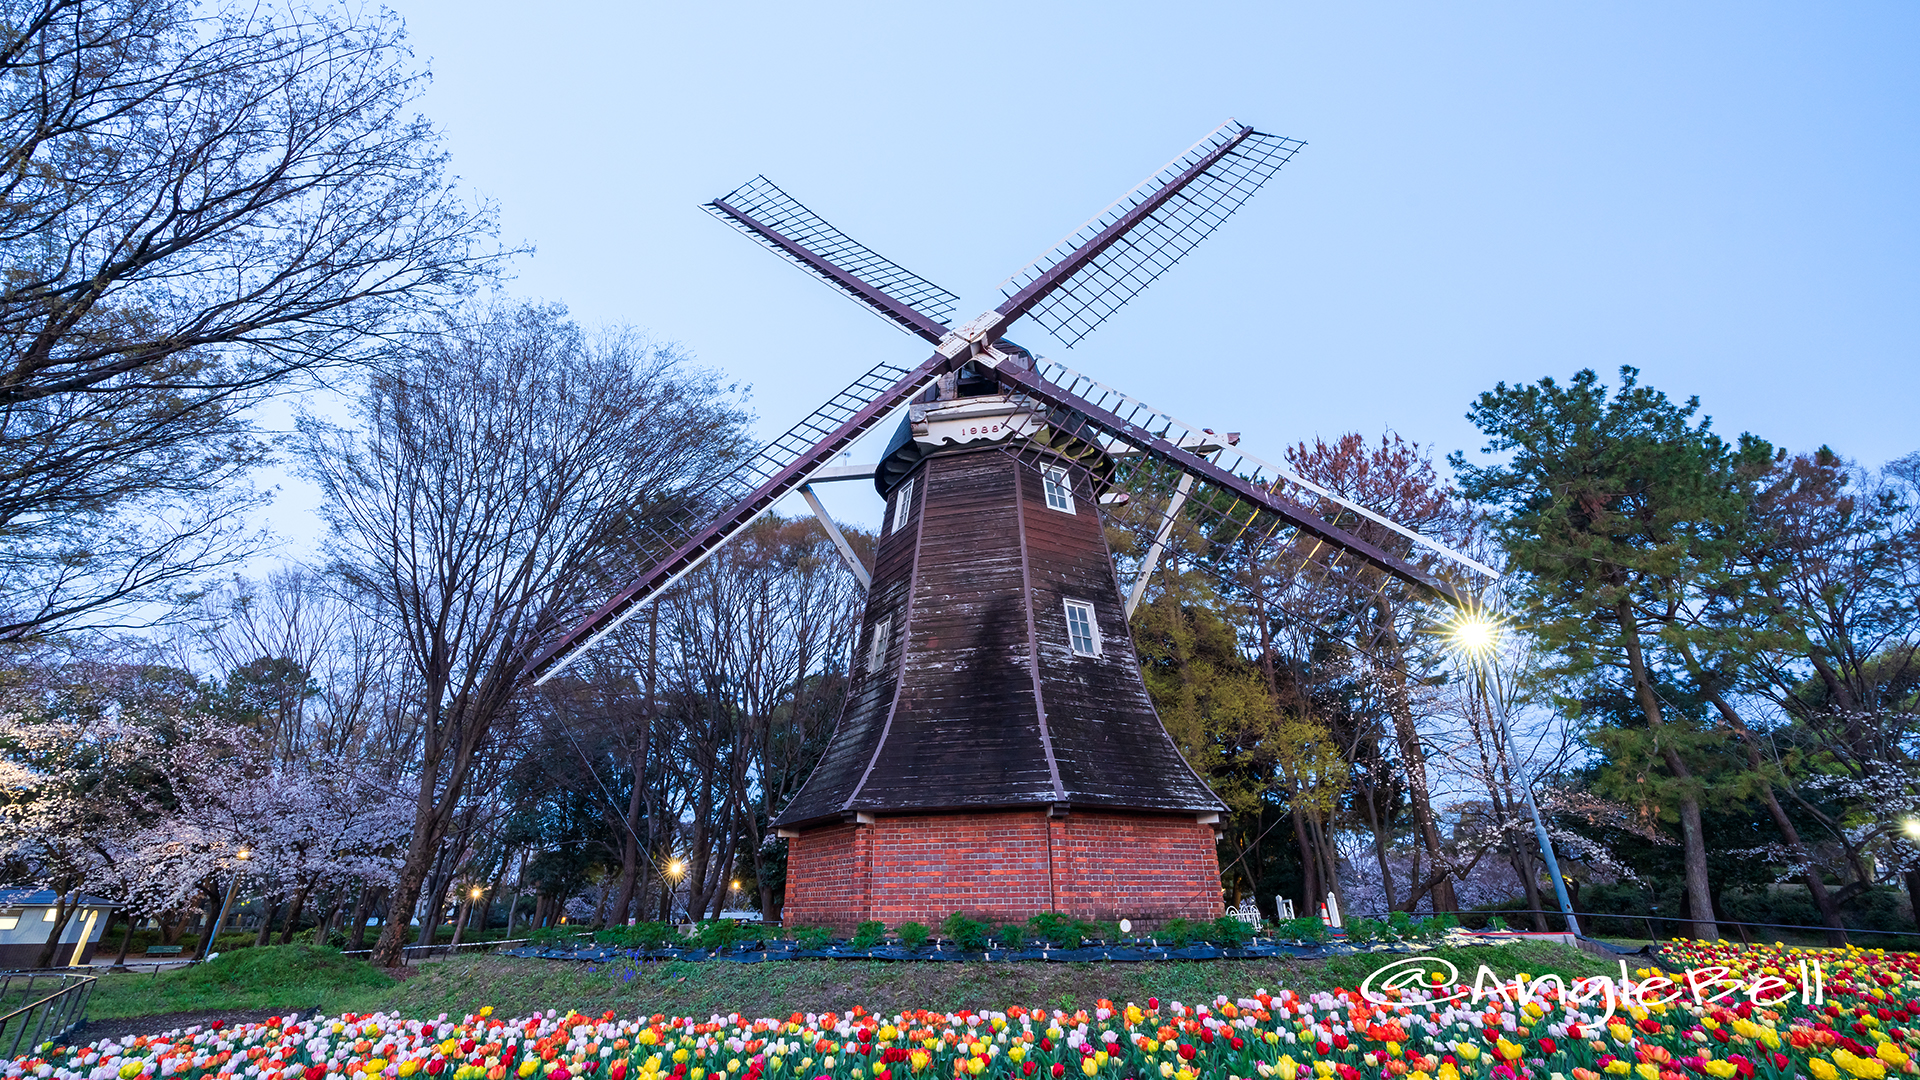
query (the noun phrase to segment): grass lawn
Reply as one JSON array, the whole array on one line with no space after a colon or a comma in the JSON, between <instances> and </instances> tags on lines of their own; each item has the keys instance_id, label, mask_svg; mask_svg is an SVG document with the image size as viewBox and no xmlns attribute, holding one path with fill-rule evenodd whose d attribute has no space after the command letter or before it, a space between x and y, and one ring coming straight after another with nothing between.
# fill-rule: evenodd
<instances>
[{"instance_id":1,"label":"grass lawn","mask_svg":"<svg viewBox=\"0 0 1920 1080\"><path fill-rule=\"evenodd\" d=\"M158 974L110 974L100 979L87 1014L94 1019L262 1010L334 1013L392 1010L411 1016L460 1015L490 1004L498 1015L511 1016L550 1009L641 1015L660 1013L705 1017L713 1013L781 1018L794 1012L844 1011L855 1005L889 1013L907 1008L988 1010L1008 1007L1089 1008L1099 999L1143 1002L1149 997L1192 1002L1286 987L1302 992L1355 986L1396 954L1362 954L1325 960L1175 961L1144 963L927 963L867 961L799 961L751 964L721 962L590 965L573 962L478 955L426 962L399 981L367 963L327 950L297 945L237 951L204 965ZM1508 945L1430 950L1454 963L1468 982L1483 962L1505 979L1519 972L1572 975L1617 973L1617 964L1555 943L1521 942Z\"/></svg>"}]
</instances>

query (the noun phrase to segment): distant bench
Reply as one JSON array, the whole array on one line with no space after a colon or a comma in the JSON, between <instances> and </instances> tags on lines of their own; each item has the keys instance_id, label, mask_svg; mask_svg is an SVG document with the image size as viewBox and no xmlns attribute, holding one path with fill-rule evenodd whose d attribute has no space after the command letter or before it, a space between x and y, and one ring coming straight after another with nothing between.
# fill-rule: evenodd
<instances>
[{"instance_id":1,"label":"distant bench","mask_svg":"<svg viewBox=\"0 0 1920 1080\"><path fill-rule=\"evenodd\" d=\"M145 955L171 955L183 953L185 946L180 945L151 945L146 948Z\"/></svg>"}]
</instances>

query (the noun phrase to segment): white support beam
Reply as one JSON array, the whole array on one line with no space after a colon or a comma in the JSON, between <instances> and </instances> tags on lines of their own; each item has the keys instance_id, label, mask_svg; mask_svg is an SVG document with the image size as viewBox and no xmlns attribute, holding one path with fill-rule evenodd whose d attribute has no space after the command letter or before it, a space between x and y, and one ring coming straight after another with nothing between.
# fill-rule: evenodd
<instances>
[{"instance_id":1,"label":"white support beam","mask_svg":"<svg viewBox=\"0 0 1920 1080\"><path fill-rule=\"evenodd\" d=\"M808 503L816 517L821 522L844 562L859 582L863 589L870 589L872 581L870 573L858 557L841 531L833 521L814 492L810 482L799 487L799 492Z\"/></svg>"},{"instance_id":2,"label":"white support beam","mask_svg":"<svg viewBox=\"0 0 1920 1080\"><path fill-rule=\"evenodd\" d=\"M1129 620L1143 597L1149 578L1156 568L1175 524L1193 486L1194 478L1192 474L1183 472L1156 536L1151 544L1126 602L1125 613Z\"/></svg>"},{"instance_id":3,"label":"white support beam","mask_svg":"<svg viewBox=\"0 0 1920 1080\"><path fill-rule=\"evenodd\" d=\"M870 479L876 475L878 467L877 463L871 464L823 467L807 479L810 484L815 483Z\"/></svg>"}]
</instances>

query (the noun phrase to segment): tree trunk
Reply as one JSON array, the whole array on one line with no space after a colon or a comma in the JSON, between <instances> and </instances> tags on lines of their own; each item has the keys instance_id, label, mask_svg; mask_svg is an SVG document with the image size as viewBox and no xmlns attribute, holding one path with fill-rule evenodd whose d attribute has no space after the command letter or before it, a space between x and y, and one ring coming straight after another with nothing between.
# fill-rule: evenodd
<instances>
[{"instance_id":1,"label":"tree trunk","mask_svg":"<svg viewBox=\"0 0 1920 1080\"><path fill-rule=\"evenodd\" d=\"M281 909L279 903L263 897L263 909L254 944L256 948L263 947L268 944L272 933L272 925L275 914Z\"/></svg>"},{"instance_id":2,"label":"tree trunk","mask_svg":"<svg viewBox=\"0 0 1920 1080\"><path fill-rule=\"evenodd\" d=\"M461 944L465 933L467 918L472 905L468 900L462 899L457 906L453 920L454 930L450 945L455 946Z\"/></svg>"},{"instance_id":3,"label":"tree trunk","mask_svg":"<svg viewBox=\"0 0 1920 1080\"><path fill-rule=\"evenodd\" d=\"M1914 868L1903 871L1903 879L1908 893L1910 906L1910 913L1917 929L1920 929L1920 868Z\"/></svg>"},{"instance_id":4,"label":"tree trunk","mask_svg":"<svg viewBox=\"0 0 1920 1080\"><path fill-rule=\"evenodd\" d=\"M1397 665L1389 672L1376 670L1379 676L1386 679L1392 696L1389 711L1392 715L1396 740L1410 789L1410 801L1421 842L1436 866L1444 866L1446 858L1432 806L1426 764L1426 753L1414 719L1405 668ZM1378 598L1375 607L1381 621L1380 640L1388 656L1400 656L1402 652L1389 605L1384 598ZM1431 891L1433 911L1437 912L1458 910L1451 878L1442 877ZM1418 894L1408 900L1409 912L1418 903ZM1413 876L1416 883L1420 875L1416 872Z\"/></svg>"},{"instance_id":5,"label":"tree trunk","mask_svg":"<svg viewBox=\"0 0 1920 1080\"><path fill-rule=\"evenodd\" d=\"M60 946L60 939L78 909L79 888L75 888L68 893L56 894L55 918L35 964L35 968L49 968L53 966Z\"/></svg>"},{"instance_id":6,"label":"tree trunk","mask_svg":"<svg viewBox=\"0 0 1920 1080\"><path fill-rule=\"evenodd\" d=\"M118 949L116 958L112 970L120 971L125 970L126 959L130 948L130 942L136 921L129 913Z\"/></svg>"},{"instance_id":7,"label":"tree trunk","mask_svg":"<svg viewBox=\"0 0 1920 1080\"><path fill-rule=\"evenodd\" d=\"M289 907L278 943L286 945L291 943L306 902L314 883L310 880L297 891Z\"/></svg>"},{"instance_id":8,"label":"tree trunk","mask_svg":"<svg viewBox=\"0 0 1920 1080\"><path fill-rule=\"evenodd\" d=\"M1691 792L1693 775L1676 749L1669 745L1662 750L1662 757L1676 782L1683 787L1679 802L1689 911L1693 920L1693 937L1716 941L1720 936L1713 918L1703 827L1698 801ZM1665 730L1666 724L1645 663L1630 600L1622 598L1616 608L1637 702L1650 728L1656 733Z\"/></svg>"},{"instance_id":9,"label":"tree trunk","mask_svg":"<svg viewBox=\"0 0 1920 1080\"><path fill-rule=\"evenodd\" d=\"M207 911L211 913L207 918L198 950L194 955L201 958L208 956L213 947L214 934L222 908L225 895L216 877L210 886L204 883L201 887L203 896L209 901Z\"/></svg>"},{"instance_id":10,"label":"tree trunk","mask_svg":"<svg viewBox=\"0 0 1920 1080\"><path fill-rule=\"evenodd\" d=\"M1316 863L1307 834L1301 809L1296 805L1291 810L1292 822L1300 855L1304 890L1305 890L1303 916L1311 916L1316 913L1321 894L1316 869Z\"/></svg>"},{"instance_id":11,"label":"tree trunk","mask_svg":"<svg viewBox=\"0 0 1920 1080\"><path fill-rule=\"evenodd\" d=\"M348 886L343 885L334 890L315 932L315 946L320 947L327 947L334 929L333 925L343 909Z\"/></svg>"},{"instance_id":12,"label":"tree trunk","mask_svg":"<svg viewBox=\"0 0 1920 1080\"><path fill-rule=\"evenodd\" d=\"M1796 828L1778 801L1772 785L1769 781L1762 790L1770 814L1799 866L1803 869L1809 892L1828 930L1826 936L1829 945L1844 946L1848 942L1838 905L1826 889L1824 881L1805 848ZM1738 735L1746 750L1749 767L1757 776L1763 774L1763 765L1757 740L1739 715L1717 690L1713 689L1703 670L1695 662L1689 649L1682 652L1695 681L1708 690L1708 696L1721 716Z\"/></svg>"},{"instance_id":13,"label":"tree trunk","mask_svg":"<svg viewBox=\"0 0 1920 1080\"><path fill-rule=\"evenodd\" d=\"M349 945L354 952L366 948L364 940L369 920L372 915L380 894L384 889L377 889L364 882L356 899L351 919L353 926Z\"/></svg>"}]
</instances>

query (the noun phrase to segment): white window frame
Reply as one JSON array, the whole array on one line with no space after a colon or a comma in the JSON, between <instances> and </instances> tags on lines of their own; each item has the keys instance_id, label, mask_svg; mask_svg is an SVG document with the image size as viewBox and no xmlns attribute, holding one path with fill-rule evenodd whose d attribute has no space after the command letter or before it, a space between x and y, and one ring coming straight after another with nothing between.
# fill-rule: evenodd
<instances>
[{"instance_id":1,"label":"white window frame","mask_svg":"<svg viewBox=\"0 0 1920 1080\"><path fill-rule=\"evenodd\" d=\"M875 623L871 634L867 660L869 672L879 672L884 666L889 643L891 621L889 616Z\"/></svg>"},{"instance_id":2,"label":"white window frame","mask_svg":"<svg viewBox=\"0 0 1920 1080\"><path fill-rule=\"evenodd\" d=\"M1072 486L1068 470L1061 466L1042 466L1043 488L1046 504L1051 509L1070 514L1076 513Z\"/></svg>"},{"instance_id":3,"label":"white window frame","mask_svg":"<svg viewBox=\"0 0 1920 1080\"><path fill-rule=\"evenodd\" d=\"M1094 605L1085 601L1066 599L1063 604L1068 631L1068 643L1073 654L1079 656L1098 657L1102 655L1102 645L1097 616ZM1090 640L1090 648L1082 649L1075 631L1075 613L1083 615L1086 632Z\"/></svg>"},{"instance_id":4,"label":"white window frame","mask_svg":"<svg viewBox=\"0 0 1920 1080\"><path fill-rule=\"evenodd\" d=\"M896 493L896 499L890 519L888 532L897 532L907 524L911 515L911 507L915 484L914 478L909 478L900 485Z\"/></svg>"}]
</instances>

